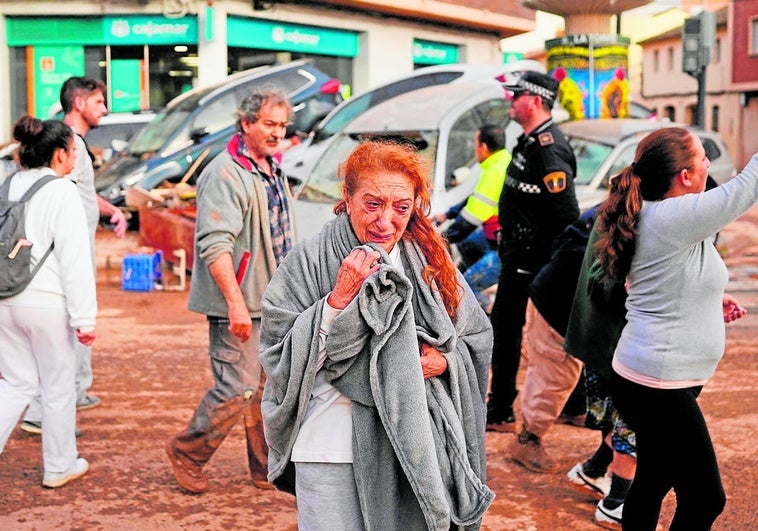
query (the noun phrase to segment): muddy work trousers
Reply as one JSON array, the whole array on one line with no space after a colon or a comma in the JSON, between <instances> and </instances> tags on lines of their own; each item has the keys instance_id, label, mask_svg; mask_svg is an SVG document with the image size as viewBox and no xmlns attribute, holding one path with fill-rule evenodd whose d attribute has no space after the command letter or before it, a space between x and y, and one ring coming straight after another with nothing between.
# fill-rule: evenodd
<instances>
[{"instance_id":1,"label":"muddy work trousers","mask_svg":"<svg viewBox=\"0 0 758 531\"><path fill-rule=\"evenodd\" d=\"M530 299L527 304L526 323L524 330L524 342L527 354L528 365L521 395L521 411L524 425L529 432L542 438L556 421L579 379L583 365L581 361L567 354L563 349L564 338L550 326Z\"/></svg>"},{"instance_id":2,"label":"muddy work trousers","mask_svg":"<svg viewBox=\"0 0 758 531\"><path fill-rule=\"evenodd\" d=\"M187 427L175 437L175 451L199 466L205 465L236 423L243 417L246 432L248 460L253 481L267 481L267 457L268 449L264 436L260 404L265 378L258 359L258 350L260 334L260 319L254 319L251 337L243 343L228 331L229 319L209 317L209 332L210 340L209 353L215 385L205 393Z\"/></svg>"}]
</instances>

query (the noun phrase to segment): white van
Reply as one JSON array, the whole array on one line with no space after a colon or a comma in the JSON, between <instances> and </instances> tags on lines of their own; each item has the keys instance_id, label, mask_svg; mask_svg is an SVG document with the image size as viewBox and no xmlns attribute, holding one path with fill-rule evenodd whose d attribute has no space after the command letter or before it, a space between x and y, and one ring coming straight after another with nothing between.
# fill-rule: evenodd
<instances>
[{"instance_id":1,"label":"white van","mask_svg":"<svg viewBox=\"0 0 758 531\"><path fill-rule=\"evenodd\" d=\"M496 76L504 76L511 79L528 70L545 73L545 66L537 60L522 60L506 64L455 64L439 65L421 68L404 77L354 96L338 105L320 122L315 126L303 143L286 151L283 157L282 168L290 179L302 182L308 178L315 163L326 149L333 137L364 112L392 98L408 92L431 86L476 81L495 81Z\"/></svg>"},{"instance_id":2,"label":"white van","mask_svg":"<svg viewBox=\"0 0 758 531\"><path fill-rule=\"evenodd\" d=\"M505 99L501 85L495 82L471 82L431 86L405 93L377 105L358 116L331 139L320 157L313 161L313 169L308 177L296 187L294 205L298 238L302 239L317 234L325 222L333 217L333 205L342 195L342 181L339 174L339 165L361 141L368 139L392 139L412 143L432 164L431 214L441 213L464 200L473 192L480 169L475 157L474 138L476 131L485 124L499 124L505 127L509 122L510 103ZM513 134L521 134L519 128ZM461 175L468 176L462 181Z\"/></svg>"}]
</instances>

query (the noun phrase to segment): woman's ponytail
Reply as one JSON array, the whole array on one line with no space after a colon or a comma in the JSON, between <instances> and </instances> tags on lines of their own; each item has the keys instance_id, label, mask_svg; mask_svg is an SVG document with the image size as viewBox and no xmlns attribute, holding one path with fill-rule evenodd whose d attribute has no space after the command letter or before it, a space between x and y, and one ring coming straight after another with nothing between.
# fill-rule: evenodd
<instances>
[{"instance_id":1,"label":"woman's ponytail","mask_svg":"<svg viewBox=\"0 0 758 531\"><path fill-rule=\"evenodd\" d=\"M642 197L640 189L641 182L640 177L635 174L634 168L631 164L611 180L611 188L609 196L600 208L598 216L598 229L602 235L595 246L595 252L598 257L606 281L623 280L629 272L633 255L640 210L642 206Z\"/></svg>"}]
</instances>

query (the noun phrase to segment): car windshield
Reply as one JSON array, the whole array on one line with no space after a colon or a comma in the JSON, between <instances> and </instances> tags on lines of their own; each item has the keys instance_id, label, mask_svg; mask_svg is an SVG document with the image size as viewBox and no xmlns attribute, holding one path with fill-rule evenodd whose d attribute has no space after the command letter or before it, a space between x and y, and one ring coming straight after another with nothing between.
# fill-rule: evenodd
<instances>
[{"instance_id":1,"label":"car windshield","mask_svg":"<svg viewBox=\"0 0 758 531\"><path fill-rule=\"evenodd\" d=\"M413 131L411 132L374 133L341 135L328 149L315 167L310 177L298 195L299 199L321 202L334 202L342 198L342 186L341 165L357 145L364 140L373 139L399 141L413 144L418 149L420 154L429 159L433 168L439 133L436 131Z\"/></svg>"},{"instance_id":2,"label":"car windshield","mask_svg":"<svg viewBox=\"0 0 758 531\"><path fill-rule=\"evenodd\" d=\"M578 185L586 185L591 183L593 178L613 149L612 147L604 144L581 138L568 138L575 154L577 165L577 174L574 182Z\"/></svg>"},{"instance_id":3,"label":"car windshield","mask_svg":"<svg viewBox=\"0 0 758 531\"><path fill-rule=\"evenodd\" d=\"M159 150L186 119L188 115L197 108L199 100L206 96L207 92L203 91L185 99L178 104L165 109L157 115L155 119L145 126L131 141L128 150L129 155L141 156L146 153L151 153Z\"/></svg>"},{"instance_id":4,"label":"car windshield","mask_svg":"<svg viewBox=\"0 0 758 531\"><path fill-rule=\"evenodd\" d=\"M314 142L319 142L339 132L357 116L367 109L398 95L429 86L449 83L462 76L463 72L440 72L436 73L415 76L392 83L388 85L350 99L333 114L327 117L318 127L315 132Z\"/></svg>"}]
</instances>

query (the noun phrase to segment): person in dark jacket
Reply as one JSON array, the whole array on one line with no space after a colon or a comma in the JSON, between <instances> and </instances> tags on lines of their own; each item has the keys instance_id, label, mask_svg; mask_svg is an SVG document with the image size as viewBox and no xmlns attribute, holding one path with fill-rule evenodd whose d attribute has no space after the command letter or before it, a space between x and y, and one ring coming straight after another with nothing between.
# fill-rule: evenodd
<instances>
[{"instance_id":1,"label":"person in dark jacket","mask_svg":"<svg viewBox=\"0 0 758 531\"><path fill-rule=\"evenodd\" d=\"M624 502L636 469L636 435L626 424L614 405L610 392L611 364L615 348L626 321L626 292L623 282L603 282L595 251L595 246L600 236L593 226L583 261L567 326L564 347L565 351L584 363L585 390L587 398L587 412L586 427L600 431L601 439L598 447L588 459L573 466L566 475L572 485L600 499L595 510L594 519L599 525L609 528L620 529Z\"/></svg>"},{"instance_id":2,"label":"person in dark jacket","mask_svg":"<svg viewBox=\"0 0 758 531\"><path fill-rule=\"evenodd\" d=\"M563 344L577 281L594 219L595 210L591 209L566 228L556 241L555 248L550 260L538 273L528 288L529 296L524 335L528 364L521 397L522 428L517 438L509 447L509 454L515 461L531 471L547 473L556 472L560 466L546 451L541 443L543 437L556 421L579 379L582 368L581 361L565 352Z\"/></svg>"}]
</instances>

